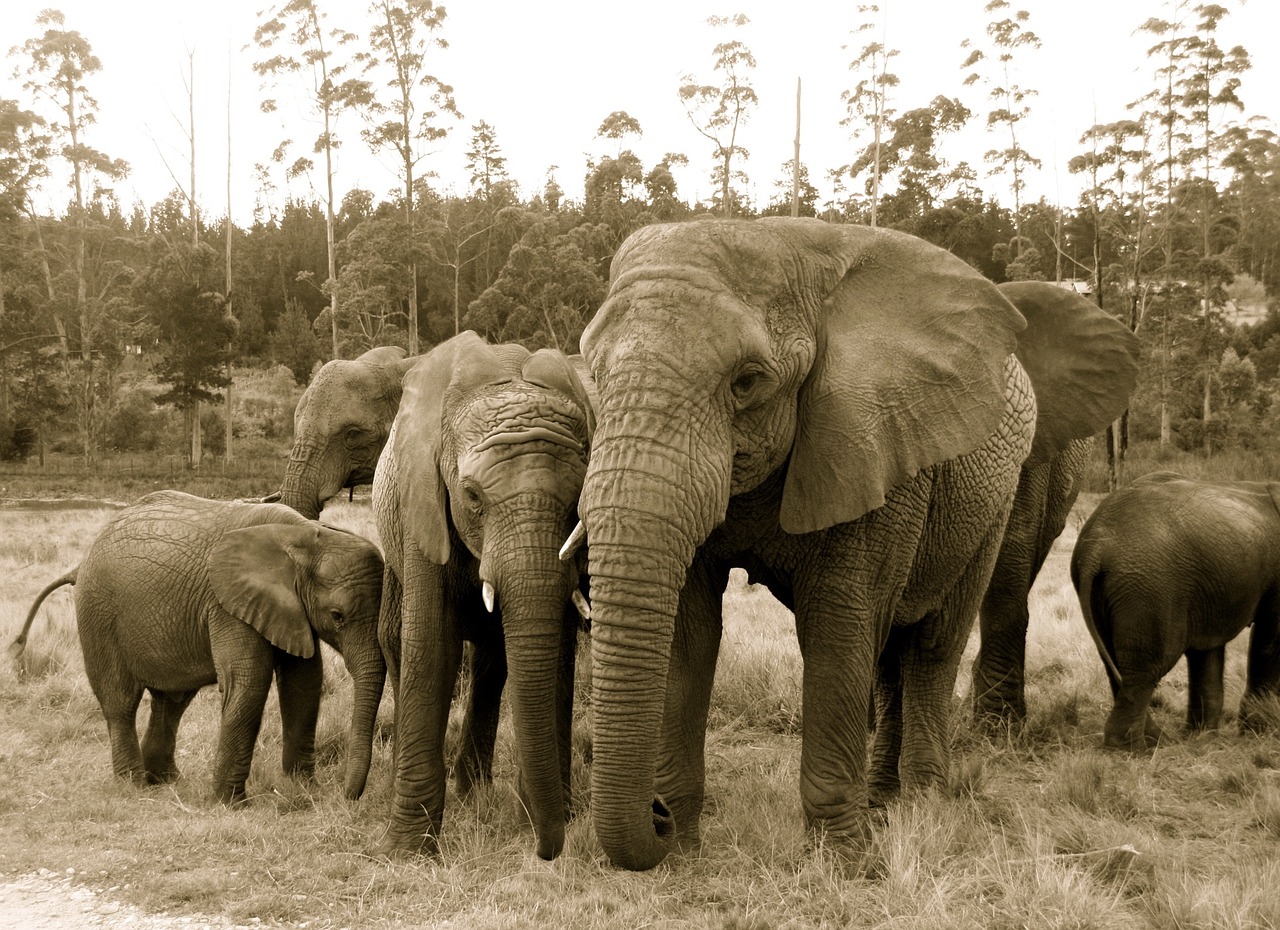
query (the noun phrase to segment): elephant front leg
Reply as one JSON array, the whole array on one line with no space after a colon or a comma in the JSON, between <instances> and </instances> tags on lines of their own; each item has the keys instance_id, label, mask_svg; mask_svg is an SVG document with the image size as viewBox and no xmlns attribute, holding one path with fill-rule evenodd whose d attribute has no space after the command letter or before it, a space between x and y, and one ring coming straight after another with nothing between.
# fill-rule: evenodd
<instances>
[{"instance_id":1,"label":"elephant front leg","mask_svg":"<svg viewBox=\"0 0 1280 930\"><path fill-rule=\"evenodd\" d=\"M214 767L213 786L216 797L224 803L235 804L243 801L254 749L271 683L272 665L269 655L262 658L223 663L217 671L222 700L220 731ZM264 649L271 649L263 642Z\"/></svg>"},{"instance_id":2,"label":"elephant front leg","mask_svg":"<svg viewBox=\"0 0 1280 930\"><path fill-rule=\"evenodd\" d=\"M899 647L897 641L903 632L894 630L878 661L874 694L869 722L874 718L874 732L869 766L868 783L869 799L872 806L882 807L898 796L900 788L899 765L902 743L902 673Z\"/></svg>"},{"instance_id":3,"label":"elephant front leg","mask_svg":"<svg viewBox=\"0 0 1280 930\"><path fill-rule=\"evenodd\" d=\"M661 744L655 776L655 789L673 817L678 829L678 842L686 849L695 848L700 840L700 820L705 798L705 742L710 701L722 631L722 595L728 580L728 568L715 567L707 557L697 557L687 574L677 610L668 675Z\"/></svg>"},{"instance_id":4,"label":"elephant front leg","mask_svg":"<svg viewBox=\"0 0 1280 930\"><path fill-rule=\"evenodd\" d=\"M314 776L316 734L324 675L321 647L317 642L315 652L311 658L305 659L286 654L280 656L276 669L277 690L282 726L282 769L286 775L307 779Z\"/></svg>"},{"instance_id":5,"label":"elephant front leg","mask_svg":"<svg viewBox=\"0 0 1280 930\"><path fill-rule=\"evenodd\" d=\"M507 676L507 664L504 643L501 632L487 632L471 644L469 674L470 687L454 765L455 786L460 797L466 798L476 786L490 784L493 778L492 771L501 700Z\"/></svg>"},{"instance_id":6,"label":"elephant front leg","mask_svg":"<svg viewBox=\"0 0 1280 930\"><path fill-rule=\"evenodd\" d=\"M151 784L163 784L175 781L180 775L175 759L176 736L182 716L198 691L176 692L163 692L152 689L148 727L141 746L143 767L146 781Z\"/></svg>"},{"instance_id":7,"label":"elephant front leg","mask_svg":"<svg viewBox=\"0 0 1280 930\"><path fill-rule=\"evenodd\" d=\"M1277 703L1280 699L1280 612L1268 597L1255 617L1251 634L1248 657L1246 691L1241 705L1240 726L1242 730L1263 731L1269 724L1274 727L1277 720Z\"/></svg>"},{"instance_id":8,"label":"elephant front leg","mask_svg":"<svg viewBox=\"0 0 1280 930\"><path fill-rule=\"evenodd\" d=\"M440 567L418 557L405 567L400 645L400 687L395 712L395 771L390 822L371 852L383 858L420 852L438 853L446 790L444 751L449 709L461 659L462 640L452 608L446 603Z\"/></svg>"}]
</instances>

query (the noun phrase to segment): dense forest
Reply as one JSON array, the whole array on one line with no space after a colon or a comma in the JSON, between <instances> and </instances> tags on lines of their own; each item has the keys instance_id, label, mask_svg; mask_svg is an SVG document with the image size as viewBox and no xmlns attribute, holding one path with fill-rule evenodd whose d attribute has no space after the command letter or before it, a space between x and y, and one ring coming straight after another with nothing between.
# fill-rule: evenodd
<instances>
[{"instance_id":1,"label":"dense forest","mask_svg":"<svg viewBox=\"0 0 1280 930\"><path fill-rule=\"evenodd\" d=\"M433 75L433 53L449 35L445 9L429 0L377 0L370 23L335 23L320 1L286 0L260 16L254 69L264 109L288 81L306 89L321 134L300 158L284 143L258 165L253 224L202 215L193 179L156 204L121 205L112 188L130 166L93 146L99 114L92 92L101 67L88 38L56 11L45 11L9 58L24 77L27 99L0 99L0 458L39 460L51 451L93 462L113 453L180 449L192 466L253 439L287 440L289 418L222 413L236 384L305 385L318 363L391 343L418 353L464 328L493 339L576 351L579 334L605 293L610 257L628 234L646 224L705 215L793 214L903 229L952 251L995 281L1043 278L1085 293L1136 330L1145 348L1143 376L1126 427L1134 437L1198 451L1269 445L1280 410L1280 138L1238 93L1250 53L1216 41L1228 6L1152 0L1152 18L1125 25L1149 39L1150 93L1119 103L1106 122L1080 128L1078 149L1063 167L1084 181L1079 203L1064 206L1027 198L1026 172L1043 158L1022 146L1037 89L1018 85L1016 65L1041 47L1030 14L1003 0L988 2L953 88L915 106L895 96L894 50L874 40L880 8L861 5L849 50L846 121L855 158L846 165L814 166L783 164L767 203L749 203L747 163L736 129L759 103L751 83L756 58L738 35L744 16L712 17L703 75L672 88L672 107L684 107L702 146L646 166L627 144L644 130L626 111L602 114L598 137L611 154L586 159L582 202L568 199L550 172L542 190L522 192L510 179L500 139L485 121L459 127L451 87ZM358 109L362 118L343 144L368 146L399 168L398 192L335 191L332 167L336 115ZM449 132L468 132L469 190L462 196L438 190L421 163L431 142ZM714 193L705 203L683 200L672 168L705 163ZM978 165L956 158L949 147L963 126L984 125L991 147ZM278 177L303 174L324 197L278 201ZM58 209L37 207L34 193L66 177L69 194ZM824 201L809 177L822 170L836 193Z\"/></svg>"}]
</instances>

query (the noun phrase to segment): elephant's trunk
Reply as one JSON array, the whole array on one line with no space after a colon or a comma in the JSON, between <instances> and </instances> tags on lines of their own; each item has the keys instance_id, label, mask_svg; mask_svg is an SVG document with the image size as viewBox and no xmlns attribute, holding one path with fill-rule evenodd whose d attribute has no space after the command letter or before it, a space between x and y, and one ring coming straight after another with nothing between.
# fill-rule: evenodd
<instances>
[{"instance_id":1,"label":"elephant's trunk","mask_svg":"<svg viewBox=\"0 0 1280 930\"><path fill-rule=\"evenodd\" d=\"M572 651L576 626L566 630L566 606L571 590L570 569L558 560L558 540L552 531L538 541L523 540L494 554L486 550L482 576L490 563L502 566L497 570L498 606L501 610L508 669L508 695L512 712L524 799L535 831L537 856L547 861L555 858L563 851L568 803L565 780L570 742L566 730L570 725L569 714L561 715L561 671L567 669L570 679L562 687L572 689ZM559 529L559 521L529 518L521 523ZM499 532L495 537L505 540L509 536Z\"/></svg>"},{"instance_id":2,"label":"elephant's trunk","mask_svg":"<svg viewBox=\"0 0 1280 930\"><path fill-rule=\"evenodd\" d=\"M345 643L343 651L344 661L353 680L353 699L344 784L344 794L349 799L358 799L364 791L371 764L373 738L386 676L386 666L381 651L370 633L371 643L361 643L356 649Z\"/></svg>"},{"instance_id":3,"label":"elephant's trunk","mask_svg":"<svg viewBox=\"0 0 1280 930\"><path fill-rule=\"evenodd\" d=\"M682 586L696 549L726 513L729 484L729 456L710 453L708 435L671 422L669 411L685 405L654 403L654 391L638 392L604 408L626 412L600 423L583 493L582 510L588 538L591 581L594 739L592 773L592 809L596 832L611 862L636 871L654 867L675 845L675 821L662 799L656 796L654 783L676 611Z\"/></svg>"},{"instance_id":4,"label":"elephant's trunk","mask_svg":"<svg viewBox=\"0 0 1280 930\"><path fill-rule=\"evenodd\" d=\"M309 519L319 519L323 501L340 491L347 477L331 460L334 456L325 446L301 439L294 442L279 491L280 501Z\"/></svg>"}]
</instances>

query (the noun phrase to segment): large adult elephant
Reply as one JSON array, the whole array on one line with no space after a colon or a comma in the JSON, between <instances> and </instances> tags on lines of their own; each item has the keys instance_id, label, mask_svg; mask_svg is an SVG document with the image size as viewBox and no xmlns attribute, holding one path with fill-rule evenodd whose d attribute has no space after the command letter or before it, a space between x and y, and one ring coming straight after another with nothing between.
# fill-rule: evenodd
<instances>
[{"instance_id":1,"label":"large adult elephant","mask_svg":"<svg viewBox=\"0 0 1280 930\"><path fill-rule=\"evenodd\" d=\"M864 843L870 796L942 783L948 770L948 727L959 660L1000 544L1022 464L1032 448L1036 405L1026 373L1013 354L1025 320L996 287L950 253L902 233L809 220L768 219L751 222L715 220L647 227L630 236L614 259L608 297L581 339L599 394L596 434L580 507L590 545L593 693L592 817L610 860L632 870L655 866L678 842L695 842L703 803L705 727L722 624L721 597L731 565L742 565L794 611L804 667L801 793L807 824L844 848ZM865 754L868 701L876 682L877 726L869 772Z\"/></svg>"},{"instance_id":2,"label":"large adult elephant","mask_svg":"<svg viewBox=\"0 0 1280 930\"><path fill-rule=\"evenodd\" d=\"M405 376L404 395L374 481L373 504L387 562L381 636L396 690L396 773L390 823L375 851L387 855L437 848L445 799L444 734L464 640L472 643L472 689L454 769L459 794L490 775L500 699L508 669L522 793L535 829L538 856L550 860L562 850L568 805L573 674L578 614L571 601L578 589L579 571L558 558L559 545L576 520L577 502L585 472L591 432L589 397L569 358L552 349L532 353L517 345L492 346L468 331L434 348Z\"/></svg>"},{"instance_id":3,"label":"large adult elephant","mask_svg":"<svg viewBox=\"0 0 1280 930\"><path fill-rule=\"evenodd\" d=\"M222 714L214 766L214 792L224 802L241 801L273 673L276 680L282 726L282 766L288 774L308 776L315 767L315 736L323 682L321 639L340 652L355 684L344 793L352 799L362 795L369 769L374 728L386 672L376 633L384 563L376 547L366 538L307 520L285 506L209 500L174 491L153 492L118 513L94 541L80 565L41 590L11 651L20 654L41 602L57 586L75 584L77 622L87 677L107 722L114 773L121 777L158 784L176 779L175 742L181 717L199 689L217 682L222 694ZM152 696L146 735L139 745L135 719L144 689Z\"/></svg>"},{"instance_id":4,"label":"large adult elephant","mask_svg":"<svg viewBox=\"0 0 1280 930\"><path fill-rule=\"evenodd\" d=\"M1014 502L993 572L979 611L980 648L973 667L971 690L976 718L986 722L1019 722L1025 719L1025 645L1029 619L1028 594L1055 540L1061 534L1078 494L1092 451L1093 435L1123 411L1137 381L1139 346L1136 337L1122 324L1082 296L1047 282L1012 282L998 287L1027 320L1027 328L1020 333L1015 353L1031 377L1038 407L1036 435L1031 454L1022 467Z\"/></svg>"},{"instance_id":5,"label":"large adult elephant","mask_svg":"<svg viewBox=\"0 0 1280 930\"><path fill-rule=\"evenodd\" d=\"M1143 477L1103 499L1082 528L1071 558L1071 574L1085 621L1107 670L1115 702L1105 725L1105 747L1147 752L1156 745L1162 733L1149 712L1150 699L1161 678L1185 655L1188 672L1187 726L1192 730L1218 727L1223 707L1225 645L1251 624L1246 688L1239 721L1243 729L1261 727L1260 701L1280 695L1280 484L1273 482L1210 482L1162 472Z\"/></svg>"},{"instance_id":6,"label":"large adult elephant","mask_svg":"<svg viewBox=\"0 0 1280 930\"><path fill-rule=\"evenodd\" d=\"M317 519L325 502L343 489L371 483L376 465L400 402L403 376L417 360L397 346L376 347L354 360L332 360L323 365L300 399L295 410L294 442L277 500L309 518Z\"/></svg>"}]
</instances>

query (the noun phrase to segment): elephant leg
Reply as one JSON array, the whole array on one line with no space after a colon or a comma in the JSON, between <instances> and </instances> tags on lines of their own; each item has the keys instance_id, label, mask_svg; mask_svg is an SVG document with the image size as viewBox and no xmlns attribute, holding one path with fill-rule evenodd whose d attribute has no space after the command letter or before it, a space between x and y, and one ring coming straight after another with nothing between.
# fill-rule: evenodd
<instances>
[{"instance_id":1,"label":"elephant leg","mask_svg":"<svg viewBox=\"0 0 1280 930\"><path fill-rule=\"evenodd\" d=\"M373 854L386 857L422 851L437 853L446 792L445 739L451 702L462 654L462 638L453 605L445 595L441 568L406 550L400 644L400 692L395 711L395 773L390 818L387 829L372 849Z\"/></svg>"},{"instance_id":2,"label":"elephant leg","mask_svg":"<svg viewBox=\"0 0 1280 930\"><path fill-rule=\"evenodd\" d=\"M141 747L144 773L149 784L162 784L175 781L180 774L175 761L176 736L182 716L198 691L166 692L150 689L151 703L148 726Z\"/></svg>"},{"instance_id":3,"label":"elephant leg","mask_svg":"<svg viewBox=\"0 0 1280 930\"><path fill-rule=\"evenodd\" d=\"M260 661L227 661L218 663L218 679L221 692L221 721L214 767L214 793L222 803L235 804L243 801L254 749L271 683L273 667L269 654ZM263 642L264 649L271 649Z\"/></svg>"},{"instance_id":4,"label":"elephant leg","mask_svg":"<svg viewBox=\"0 0 1280 930\"><path fill-rule=\"evenodd\" d=\"M874 806L882 806L897 796L900 788L899 768L902 734L902 679L900 654L902 630L896 629L890 632L889 641L879 657L874 691L869 719L874 734L868 772L868 787L870 803Z\"/></svg>"},{"instance_id":5,"label":"elephant leg","mask_svg":"<svg viewBox=\"0 0 1280 930\"><path fill-rule=\"evenodd\" d=\"M316 735L324 677L322 651L318 645L312 657L305 659L286 654L281 655L276 666L276 681L282 728L282 769L286 775L308 779L314 775Z\"/></svg>"},{"instance_id":6,"label":"elephant leg","mask_svg":"<svg viewBox=\"0 0 1280 930\"><path fill-rule=\"evenodd\" d=\"M134 686L126 691L113 694L105 700L99 695L101 707L106 720L111 751L113 772L118 777L140 783L146 781L145 768L140 748L136 725L136 717L143 693L142 686Z\"/></svg>"},{"instance_id":7,"label":"elephant leg","mask_svg":"<svg viewBox=\"0 0 1280 930\"><path fill-rule=\"evenodd\" d=\"M1159 680L1141 679L1135 674L1127 674L1122 667L1123 684L1114 690L1113 707L1104 726L1104 748L1141 753L1147 753L1154 749L1162 735L1149 710L1150 702Z\"/></svg>"},{"instance_id":8,"label":"elephant leg","mask_svg":"<svg viewBox=\"0 0 1280 930\"><path fill-rule=\"evenodd\" d=\"M399 703L402 602L403 594L399 578L389 564L384 567L382 594L378 624L378 640L386 663L392 691L394 705Z\"/></svg>"},{"instance_id":9,"label":"elephant leg","mask_svg":"<svg viewBox=\"0 0 1280 930\"><path fill-rule=\"evenodd\" d=\"M662 736L655 777L655 790L673 817L679 831L678 840L686 849L696 847L700 838L699 824L705 798L705 741L710 701L722 631L722 598L728 579L728 567L714 565L709 557L699 556L693 562L680 595L668 672Z\"/></svg>"},{"instance_id":10,"label":"elephant leg","mask_svg":"<svg viewBox=\"0 0 1280 930\"><path fill-rule=\"evenodd\" d=\"M1268 715L1260 712L1259 703L1264 700L1275 700L1280 698L1280 614L1271 598L1267 598L1255 616L1249 646L1246 689L1241 709L1240 726L1246 730L1259 731L1265 728Z\"/></svg>"},{"instance_id":11,"label":"elephant leg","mask_svg":"<svg viewBox=\"0 0 1280 930\"><path fill-rule=\"evenodd\" d=\"M1187 727L1189 731L1216 729L1220 721L1223 705L1225 645L1213 649L1203 650L1189 650L1185 653L1187 662L1189 690L1187 716Z\"/></svg>"},{"instance_id":12,"label":"elephant leg","mask_svg":"<svg viewBox=\"0 0 1280 930\"><path fill-rule=\"evenodd\" d=\"M503 638L499 629L496 634L487 632L470 645L469 693L454 764L455 787L460 797L466 798L476 785L492 783L492 770L502 695L508 672Z\"/></svg>"}]
</instances>

